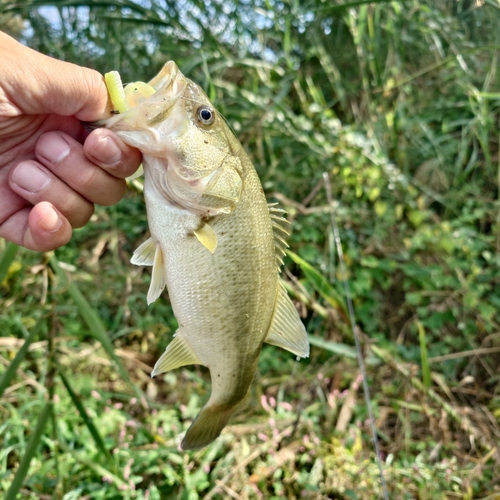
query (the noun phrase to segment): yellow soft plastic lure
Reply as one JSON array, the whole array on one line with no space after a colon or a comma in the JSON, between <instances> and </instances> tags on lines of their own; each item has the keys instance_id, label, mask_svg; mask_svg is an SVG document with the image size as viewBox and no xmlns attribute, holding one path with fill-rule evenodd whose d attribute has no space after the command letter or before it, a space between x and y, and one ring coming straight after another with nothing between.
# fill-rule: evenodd
<instances>
[{"instance_id":1,"label":"yellow soft plastic lure","mask_svg":"<svg viewBox=\"0 0 500 500\"><path fill-rule=\"evenodd\" d=\"M153 87L143 82L139 81L127 85L124 90L126 102L130 108L135 107L140 101L153 95L156 91Z\"/></svg>"},{"instance_id":2,"label":"yellow soft plastic lure","mask_svg":"<svg viewBox=\"0 0 500 500\"><path fill-rule=\"evenodd\" d=\"M120 75L118 71L111 71L104 75L105 82L111 101L113 107L113 111L120 113L126 112L129 108L127 103L126 98Z\"/></svg>"},{"instance_id":3,"label":"yellow soft plastic lure","mask_svg":"<svg viewBox=\"0 0 500 500\"><path fill-rule=\"evenodd\" d=\"M145 83L140 81L128 84L124 89L122 82L121 77L118 71L111 71L104 75L105 82L113 108L114 113L122 113L135 107L139 101L152 95L156 92L155 88ZM133 181L144 174L142 163L137 171L131 176L126 179L129 181Z\"/></svg>"},{"instance_id":4,"label":"yellow soft plastic lure","mask_svg":"<svg viewBox=\"0 0 500 500\"><path fill-rule=\"evenodd\" d=\"M145 83L140 81L128 84L124 89L119 72L117 71L112 71L104 75L106 85L112 104L114 112L122 113L134 107L142 100L151 96L156 92L155 88Z\"/></svg>"}]
</instances>

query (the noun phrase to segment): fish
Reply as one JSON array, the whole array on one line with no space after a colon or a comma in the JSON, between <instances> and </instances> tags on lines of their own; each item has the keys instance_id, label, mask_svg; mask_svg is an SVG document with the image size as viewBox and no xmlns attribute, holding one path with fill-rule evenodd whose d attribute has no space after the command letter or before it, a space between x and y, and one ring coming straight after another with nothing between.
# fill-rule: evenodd
<instances>
[{"instance_id":1,"label":"fish","mask_svg":"<svg viewBox=\"0 0 500 500\"><path fill-rule=\"evenodd\" d=\"M211 394L181 441L182 450L195 450L206 446L217 438L232 416L246 406L263 344L278 346L302 358L310 355L307 332L294 305L280 281L280 272L290 226L278 204L268 204L258 175L248 155L223 118L200 87L182 74L175 62L169 60L155 78L146 83L128 86L122 111L97 123L112 130L128 145L138 148L143 153L144 193L150 237L134 251L131 261L135 265L152 267L152 275L147 297L148 304L153 303L166 288L179 327L172 340L154 366L152 377L193 363L208 367L211 379Z\"/></svg>"}]
</instances>

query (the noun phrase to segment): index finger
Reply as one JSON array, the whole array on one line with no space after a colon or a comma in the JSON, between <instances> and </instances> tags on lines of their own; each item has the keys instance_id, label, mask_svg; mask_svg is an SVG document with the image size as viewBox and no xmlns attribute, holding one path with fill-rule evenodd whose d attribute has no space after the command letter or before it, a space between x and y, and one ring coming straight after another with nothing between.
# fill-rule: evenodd
<instances>
[{"instance_id":1,"label":"index finger","mask_svg":"<svg viewBox=\"0 0 500 500\"><path fill-rule=\"evenodd\" d=\"M2 57L0 61L0 73L2 77L0 93L3 91L7 98L7 115L16 116L20 114L56 114L64 116L75 115L78 119L86 121L94 121L109 114L109 98L103 76L96 71L70 63L57 60L37 52L21 44L9 36L0 32L0 45L2 49Z\"/></svg>"},{"instance_id":2,"label":"index finger","mask_svg":"<svg viewBox=\"0 0 500 500\"><path fill-rule=\"evenodd\" d=\"M110 174L118 178L125 178L131 176L138 168L142 160L142 156L140 151L127 145L113 132L104 128L100 128L93 131L86 139L83 146L84 152L87 158Z\"/></svg>"}]
</instances>

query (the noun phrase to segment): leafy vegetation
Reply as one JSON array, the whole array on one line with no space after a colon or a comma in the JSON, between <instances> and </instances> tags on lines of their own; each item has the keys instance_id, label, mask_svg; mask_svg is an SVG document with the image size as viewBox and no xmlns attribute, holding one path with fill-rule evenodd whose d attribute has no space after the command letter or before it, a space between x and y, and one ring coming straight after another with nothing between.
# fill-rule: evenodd
<instances>
[{"instance_id":1,"label":"leafy vegetation","mask_svg":"<svg viewBox=\"0 0 500 500\"><path fill-rule=\"evenodd\" d=\"M321 498L369 499L382 496L339 270L322 174L330 175L354 305L363 342L386 479L391 499L500 498L500 276L499 37L500 5L496 0L318 1L235 0L231 2L94 0L0 2L0 26L44 53L106 71L118 69L125 81L151 78L167 59L175 59L182 71L204 87L253 158L269 198L282 202L293 222L290 253L284 273L285 284L305 320L313 347L310 359L297 362L287 353L265 345L251 404L210 447L195 453L178 452L178 435L187 429L209 392L209 376L203 368L188 367L151 381L148 374L177 327L167 299L146 307L149 272L129 265L130 254L148 233L139 181L134 181L125 199L112 209L97 208L91 224L76 232L72 242L52 255L39 255L5 244L0 249L0 354L2 402L0 409L0 489L6 498L114 499L207 498Z\"/></svg>"}]
</instances>

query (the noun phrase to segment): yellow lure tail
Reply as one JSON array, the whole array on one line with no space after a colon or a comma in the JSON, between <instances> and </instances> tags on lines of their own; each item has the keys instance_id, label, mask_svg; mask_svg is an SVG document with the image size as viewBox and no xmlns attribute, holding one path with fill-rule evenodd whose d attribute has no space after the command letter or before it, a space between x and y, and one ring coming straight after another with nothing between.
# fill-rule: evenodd
<instances>
[{"instance_id":1,"label":"yellow lure tail","mask_svg":"<svg viewBox=\"0 0 500 500\"><path fill-rule=\"evenodd\" d=\"M122 83L120 75L118 71L111 71L104 75L105 82L110 98L114 111L117 111L118 113L122 113L128 110L128 106L124 89Z\"/></svg>"},{"instance_id":2,"label":"yellow lure tail","mask_svg":"<svg viewBox=\"0 0 500 500\"><path fill-rule=\"evenodd\" d=\"M118 71L111 71L104 75L105 82L113 108L114 112L122 113L136 106L140 101L153 95L156 91L152 86L140 81L128 84L124 89L120 75Z\"/></svg>"}]
</instances>

